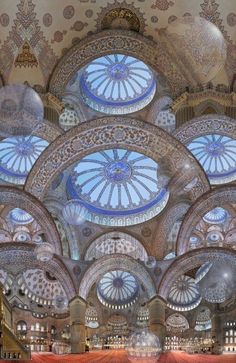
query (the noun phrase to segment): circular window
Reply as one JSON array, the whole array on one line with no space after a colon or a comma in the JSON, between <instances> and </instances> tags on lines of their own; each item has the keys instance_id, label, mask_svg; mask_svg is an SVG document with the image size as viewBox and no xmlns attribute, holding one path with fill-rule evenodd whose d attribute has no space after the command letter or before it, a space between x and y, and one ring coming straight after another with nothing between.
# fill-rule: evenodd
<instances>
[{"instance_id":1,"label":"circular window","mask_svg":"<svg viewBox=\"0 0 236 363\"><path fill-rule=\"evenodd\" d=\"M67 183L67 188L69 196L74 199L78 199L85 208L80 208L85 215L81 217L98 224L120 226L136 224L143 222L159 214L164 208L168 202L169 194L165 187L161 185L158 175L158 164L150 158L142 154L136 152L123 149L110 149L90 154L83 158L75 165ZM83 210L86 209L86 214Z\"/></svg>"},{"instance_id":2,"label":"circular window","mask_svg":"<svg viewBox=\"0 0 236 363\"><path fill-rule=\"evenodd\" d=\"M80 81L81 93L86 103L92 108L98 111L109 114L125 114L134 112L143 108L151 101L154 96L156 88L156 83L153 72L151 70L145 63L133 57L120 54L111 54L96 59L91 62L84 68Z\"/></svg>"}]
</instances>

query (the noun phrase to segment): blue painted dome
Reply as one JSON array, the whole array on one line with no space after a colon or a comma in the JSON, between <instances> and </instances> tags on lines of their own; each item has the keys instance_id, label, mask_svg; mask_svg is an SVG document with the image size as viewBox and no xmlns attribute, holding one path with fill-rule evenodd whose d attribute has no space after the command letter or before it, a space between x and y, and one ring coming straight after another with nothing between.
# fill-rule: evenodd
<instances>
[{"instance_id":1,"label":"blue painted dome","mask_svg":"<svg viewBox=\"0 0 236 363\"><path fill-rule=\"evenodd\" d=\"M158 164L150 158L137 152L123 149L110 149L90 154L81 159L74 167L67 183L67 190L70 197L74 199L78 199L82 205L86 208L86 215L80 216L99 224L110 225L130 225L140 223L154 217L161 212L168 202L169 194L165 187L160 187L158 176Z\"/></svg>"},{"instance_id":2,"label":"blue painted dome","mask_svg":"<svg viewBox=\"0 0 236 363\"><path fill-rule=\"evenodd\" d=\"M28 213L24 210L20 208L13 208L9 213L9 217L10 219L13 223L23 225L28 224L33 222L34 218Z\"/></svg>"},{"instance_id":3,"label":"blue painted dome","mask_svg":"<svg viewBox=\"0 0 236 363\"><path fill-rule=\"evenodd\" d=\"M203 218L204 221L210 224L217 224L224 223L226 220L228 216L228 212L223 208L219 207L216 207L204 215Z\"/></svg>"},{"instance_id":4,"label":"blue painted dome","mask_svg":"<svg viewBox=\"0 0 236 363\"><path fill-rule=\"evenodd\" d=\"M86 103L92 108L98 111L109 114L125 114L134 112L143 108L151 101L154 96L156 88L156 83L153 72L151 70L145 63L133 57L120 54L111 54L96 59L91 62L85 67L80 79L81 93Z\"/></svg>"},{"instance_id":5,"label":"blue painted dome","mask_svg":"<svg viewBox=\"0 0 236 363\"><path fill-rule=\"evenodd\" d=\"M209 178L211 184L222 184L230 182L236 179L236 140L233 139L226 136L215 134L205 135L197 138L191 141L191 143L187 146L188 148L201 164Z\"/></svg>"},{"instance_id":6,"label":"blue painted dome","mask_svg":"<svg viewBox=\"0 0 236 363\"><path fill-rule=\"evenodd\" d=\"M115 270L105 274L101 279L98 284L97 289L97 293L98 297L102 304L106 306L114 309L121 308L126 308L134 303L138 297L139 287L138 283L133 275L128 272L120 270Z\"/></svg>"},{"instance_id":7,"label":"blue painted dome","mask_svg":"<svg viewBox=\"0 0 236 363\"><path fill-rule=\"evenodd\" d=\"M14 137L10 137L0 141L0 178L8 182L16 184L24 184L27 176L35 162L43 151L48 146L48 142L45 140L35 136L18 136Z\"/></svg>"}]
</instances>

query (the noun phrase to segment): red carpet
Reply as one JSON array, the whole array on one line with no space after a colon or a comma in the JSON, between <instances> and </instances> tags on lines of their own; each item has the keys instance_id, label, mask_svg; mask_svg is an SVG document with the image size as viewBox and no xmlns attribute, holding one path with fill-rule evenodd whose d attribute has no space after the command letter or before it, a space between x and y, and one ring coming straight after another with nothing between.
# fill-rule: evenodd
<instances>
[{"instance_id":1,"label":"red carpet","mask_svg":"<svg viewBox=\"0 0 236 363\"><path fill-rule=\"evenodd\" d=\"M33 353L31 363L129 363L126 352L121 350L110 350L104 351L99 351L87 353L80 355L66 355L60 356L49 353ZM171 352L162 354L157 363L236 363L236 355L223 355L219 356L205 355L189 355L185 353L181 352ZM23 363L27 361L21 361L15 360L13 361L9 361L7 362ZM6 360L0 360L0 363L6 363ZM140 361L137 363L148 363L145 361Z\"/></svg>"}]
</instances>

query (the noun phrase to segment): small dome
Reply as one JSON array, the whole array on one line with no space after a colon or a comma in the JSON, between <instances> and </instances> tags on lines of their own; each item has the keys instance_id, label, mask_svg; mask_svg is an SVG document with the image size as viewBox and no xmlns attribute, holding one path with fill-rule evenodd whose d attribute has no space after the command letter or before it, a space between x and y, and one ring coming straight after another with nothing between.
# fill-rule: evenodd
<instances>
[{"instance_id":1,"label":"small dome","mask_svg":"<svg viewBox=\"0 0 236 363\"><path fill-rule=\"evenodd\" d=\"M72 108L68 106L63 110L59 118L59 123L61 127L65 130L67 130L79 124L79 119L77 114L75 110Z\"/></svg>"}]
</instances>

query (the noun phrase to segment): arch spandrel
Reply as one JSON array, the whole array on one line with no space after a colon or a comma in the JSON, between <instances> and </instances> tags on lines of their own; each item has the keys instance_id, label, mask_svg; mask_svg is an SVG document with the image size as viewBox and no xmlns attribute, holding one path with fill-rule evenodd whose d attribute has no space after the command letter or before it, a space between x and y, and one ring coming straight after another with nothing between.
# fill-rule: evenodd
<instances>
[{"instance_id":1,"label":"arch spandrel","mask_svg":"<svg viewBox=\"0 0 236 363\"><path fill-rule=\"evenodd\" d=\"M225 258L236 261L236 251L230 250L223 248L218 248L207 247L201 248L190 251L185 254L178 257L172 262L165 272L158 287L158 295L162 296L165 299L167 299L170 287L174 280L175 280L180 276L200 266L206 262L209 261L224 259Z\"/></svg>"},{"instance_id":2,"label":"arch spandrel","mask_svg":"<svg viewBox=\"0 0 236 363\"><path fill-rule=\"evenodd\" d=\"M155 71L166 80L173 94L177 94L187 86L188 81L195 82L192 80L187 80L178 68L164 45L159 42L155 42L133 31L118 29L105 30L97 34L87 37L72 47L62 58L56 67L49 83L49 91L53 94L60 98L63 96L67 84L78 70L97 57L113 53L120 53L136 57L152 67L154 71Z\"/></svg>"},{"instance_id":3,"label":"arch spandrel","mask_svg":"<svg viewBox=\"0 0 236 363\"><path fill-rule=\"evenodd\" d=\"M190 194L194 200L209 189L209 183L203 171L187 149L181 143L166 132L158 127L142 121L131 118L119 117L105 117L95 120L89 121L75 127L56 139L42 154L37 161L28 176L25 186L25 190L31 193L39 199L43 199L52 180L59 172L64 170L87 154L115 146L116 147L132 150L142 153L150 157L155 161L159 162L161 159L165 159L170 165L173 174L179 172L180 175L185 164L190 165L196 164L194 170L194 176L198 176L199 181L195 188L193 187Z\"/></svg>"},{"instance_id":4,"label":"arch spandrel","mask_svg":"<svg viewBox=\"0 0 236 363\"><path fill-rule=\"evenodd\" d=\"M80 282L79 291L79 296L86 300L87 297L94 283L96 283L105 273L116 269L128 271L131 273L146 287L147 291L148 297L151 298L156 294L156 288L154 282L142 264L130 257L125 255L119 255L115 254L113 255L109 255L102 257L94 262L85 272Z\"/></svg>"},{"instance_id":5,"label":"arch spandrel","mask_svg":"<svg viewBox=\"0 0 236 363\"><path fill-rule=\"evenodd\" d=\"M189 209L185 216L179 232L176 247L177 255L181 255L186 252L187 252L188 248L189 239L194 228L204 215L208 212L216 207L223 206L228 203L236 203L236 187L232 186L227 187L218 187L215 189L202 195Z\"/></svg>"},{"instance_id":6,"label":"arch spandrel","mask_svg":"<svg viewBox=\"0 0 236 363\"><path fill-rule=\"evenodd\" d=\"M48 242L55 246L55 252L59 254L61 253L61 246L60 237L53 220L50 214L40 201L30 194L17 188L13 187L1 186L0 189L0 203L5 204L14 208L17 207L23 209L31 215L40 225L46 236Z\"/></svg>"}]
</instances>

